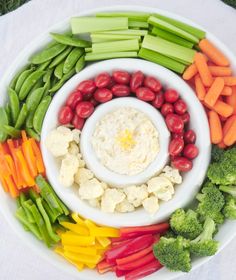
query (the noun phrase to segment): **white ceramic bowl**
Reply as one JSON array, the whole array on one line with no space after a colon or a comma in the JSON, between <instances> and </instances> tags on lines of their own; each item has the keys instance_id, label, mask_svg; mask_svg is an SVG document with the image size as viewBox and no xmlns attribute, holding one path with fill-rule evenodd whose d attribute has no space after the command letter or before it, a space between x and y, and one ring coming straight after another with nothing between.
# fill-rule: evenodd
<instances>
[{"instance_id":1,"label":"white ceramic bowl","mask_svg":"<svg viewBox=\"0 0 236 280\"><path fill-rule=\"evenodd\" d=\"M96 279L107 280L115 279L114 273L108 273L100 276L96 271L86 270L80 272L74 267L45 246L30 233L25 231L20 223L16 220L15 216L16 204L14 200L0 188L0 211L6 220L19 237L27 245L34 250L42 257L58 269L63 271L78 279L85 280L92 280ZM63 32L69 28L69 18L67 18L40 35L37 39L33 41L22 51L3 76L0 82L0 96L1 94L0 104L2 105L6 102L7 96L7 86L14 75L20 68L24 66L31 55L36 52L51 40L49 33L52 32ZM151 7L133 6L112 6L114 7L103 8L87 11L82 13L78 13L73 16L85 16L94 15L95 13L107 11L107 12L122 11L134 11L154 13L160 13L164 15L184 22L205 30L204 28L189 20L173 13ZM227 220L219 229L219 231L216 236L216 239L220 241L220 247L218 252L224 248L236 235L236 221ZM233 70L236 71L236 58L234 54L219 40L211 33L207 31L207 38L209 39L230 59ZM148 280L154 280L158 278L160 280L171 280L184 274L180 272L172 272L164 268L159 271L145 278ZM206 257L204 258L195 258L192 264L192 270L193 270L209 260L212 257Z\"/></svg>"}]
</instances>

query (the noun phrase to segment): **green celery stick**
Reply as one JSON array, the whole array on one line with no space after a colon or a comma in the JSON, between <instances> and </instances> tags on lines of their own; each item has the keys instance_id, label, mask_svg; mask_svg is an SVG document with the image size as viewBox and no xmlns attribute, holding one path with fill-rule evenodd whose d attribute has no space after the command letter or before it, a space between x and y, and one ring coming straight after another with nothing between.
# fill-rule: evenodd
<instances>
[{"instance_id":1,"label":"green celery stick","mask_svg":"<svg viewBox=\"0 0 236 280\"><path fill-rule=\"evenodd\" d=\"M97 32L93 34L104 34L121 35L128 35L132 36L130 35L137 36L144 36L149 32L146 30L138 30L132 29L129 29L125 30L119 30L111 31Z\"/></svg>"},{"instance_id":2,"label":"green celery stick","mask_svg":"<svg viewBox=\"0 0 236 280\"><path fill-rule=\"evenodd\" d=\"M148 29L149 25L148 26L148 22L138 21L133 20L129 20L128 23L128 27L131 28L143 28Z\"/></svg>"},{"instance_id":3,"label":"green celery stick","mask_svg":"<svg viewBox=\"0 0 236 280\"><path fill-rule=\"evenodd\" d=\"M92 48L85 48L85 52L87 53L88 52L92 52Z\"/></svg>"},{"instance_id":4,"label":"green celery stick","mask_svg":"<svg viewBox=\"0 0 236 280\"><path fill-rule=\"evenodd\" d=\"M118 58L134 57L138 57L137 52L112 52L108 53L86 53L85 57L85 61L93 61L109 59Z\"/></svg>"},{"instance_id":5,"label":"green celery stick","mask_svg":"<svg viewBox=\"0 0 236 280\"><path fill-rule=\"evenodd\" d=\"M126 35L122 35L106 34L102 34L94 33L90 35L93 43L105 42L112 41L123 40L127 40L136 39L140 41L141 39L141 37L140 36Z\"/></svg>"},{"instance_id":6,"label":"green celery stick","mask_svg":"<svg viewBox=\"0 0 236 280\"><path fill-rule=\"evenodd\" d=\"M139 12L100 12L96 14L96 17L126 17L133 20L142 21L147 21L147 20L150 15L149 13Z\"/></svg>"},{"instance_id":7,"label":"green celery stick","mask_svg":"<svg viewBox=\"0 0 236 280\"><path fill-rule=\"evenodd\" d=\"M139 42L137 39L133 39L131 40L124 40L108 42L96 43L92 44L92 52L97 53L117 52L128 51L135 51L139 50Z\"/></svg>"}]
</instances>

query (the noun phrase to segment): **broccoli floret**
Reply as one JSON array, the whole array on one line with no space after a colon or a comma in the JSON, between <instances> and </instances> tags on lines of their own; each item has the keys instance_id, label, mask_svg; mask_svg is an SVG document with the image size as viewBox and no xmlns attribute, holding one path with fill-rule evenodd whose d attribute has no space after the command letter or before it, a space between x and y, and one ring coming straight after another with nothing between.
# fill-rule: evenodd
<instances>
[{"instance_id":1,"label":"broccoli floret","mask_svg":"<svg viewBox=\"0 0 236 280\"><path fill-rule=\"evenodd\" d=\"M225 151L221 157L218 162L211 163L208 169L207 175L211 182L218 185L229 185L236 184L236 147L234 147Z\"/></svg>"},{"instance_id":2,"label":"broccoli floret","mask_svg":"<svg viewBox=\"0 0 236 280\"><path fill-rule=\"evenodd\" d=\"M221 191L229 194L235 198L236 198L236 186L224 186L222 185L219 187L220 191Z\"/></svg>"},{"instance_id":3,"label":"broccoli floret","mask_svg":"<svg viewBox=\"0 0 236 280\"><path fill-rule=\"evenodd\" d=\"M177 236L173 230L171 229L167 230L167 231L164 235L165 238L176 238Z\"/></svg>"},{"instance_id":4,"label":"broccoli floret","mask_svg":"<svg viewBox=\"0 0 236 280\"><path fill-rule=\"evenodd\" d=\"M170 220L170 224L171 228L175 233L184 237L185 238L189 239L193 239L195 238L202 232L203 228L198 218L198 214L192 210L191 209L186 212L182 209L177 209L172 215Z\"/></svg>"},{"instance_id":5,"label":"broccoli floret","mask_svg":"<svg viewBox=\"0 0 236 280\"><path fill-rule=\"evenodd\" d=\"M197 238L190 242L190 252L198 256L209 256L213 255L217 252L218 246L218 242L212 239L215 229L215 223L210 217L206 218L203 231Z\"/></svg>"},{"instance_id":6,"label":"broccoli floret","mask_svg":"<svg viewBox=\"0 0 236 280\"><path fill-rule=\"evenodd\" d=\"M226 218L231 219L236 219L236 199L231 195L226 195L225 200L225 205L223 209L223 213Z\"/></svg>"},{"instance_id":7,"label":"broccoli floret","mask_svg":"<svg viewBox=\"0 0 236 280\"><path fill-rule=\"evenodd\" d=\"M216 162L221 161L219 160L223 157L224 151L224 150L220 148L216 145L214 145L212 146L211 155L211 162Z\"/></svg>"},{"instance_id":8,"label":"broccoli floret","mask_svg":"<svg viewBox=\"0 0 236 280\"><path fill-rule=\"evenodd\" d=\"M191 263L189 247L189 241L180 236L176 237L178 238L171 238L161 237L160 241L154 245L153 250L155 256L160 262L163 265L169 269L173 271L180 271L187 272L191 270Z\"/></svg>"},{"instance_id":9,"label":"broccoli floret","mask_svg":"<svg viewBox=\"0 0 236 280\"><path fill-rule=\"evenodd\" d=\"M232 6L234 8L236 8L236 0L221 0L226 4Z\"/></svg>"},{"instance_id":10,"label":"broccoli floret","mask_svg":"<svg viewBox=\"0 0 236 280\"><path fill-rule=\"evenodd\" d=\"M224 217L221 211L224 206L225 203L223 194L221 192L216 186L211 183L208 182L203 185L203 187L200 194L199 192L196 197L199 202L197 209L197 211L204 219L208 217L212 218L217 224L219 224L223 223L224 219Z\"/></svg>"}]
</instances>

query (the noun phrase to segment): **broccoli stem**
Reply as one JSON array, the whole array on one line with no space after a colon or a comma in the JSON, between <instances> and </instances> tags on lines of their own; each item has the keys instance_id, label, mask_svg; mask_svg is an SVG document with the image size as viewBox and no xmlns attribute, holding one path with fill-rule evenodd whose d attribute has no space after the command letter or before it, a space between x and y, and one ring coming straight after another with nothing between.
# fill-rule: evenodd
<instances>
[{"instance_id":1,"label":"broccoli stem","mask_svg":"<svg viewBox=\"0 0 236 280\"><path fill-rule=\"evenodd\" d=\"M195 239L192 241L190 242L196 243L201 241L210 240L212 239L213 234L215 230L215 223L211 218L207 217L204 223L204 229L202 233Z\"/></svg>"},{"instance_id":2,"label":"broccoli stem","mask_svg":"<svg viewBox=\"0 0 236 280\"><path fill-rule=\"evenodd\" d=\"M235 199L236 197L236 186L221 186L219 187L220 191L222 191L232 195Z\"/></svg>"}]
</instances>

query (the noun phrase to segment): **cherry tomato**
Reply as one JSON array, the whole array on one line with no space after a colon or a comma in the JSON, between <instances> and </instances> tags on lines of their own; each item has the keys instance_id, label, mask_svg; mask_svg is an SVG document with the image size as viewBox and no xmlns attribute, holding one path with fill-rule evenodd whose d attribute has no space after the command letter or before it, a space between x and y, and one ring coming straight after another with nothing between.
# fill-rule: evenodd
<instances>
[{"instance_id":1,"label":"cherry tomato","mask_svg":"<svg viewBox=\"0 0 236 280\"><path fill-rule=\"evenodd\" d=\"M64 106L60 109L59 113L58 118L59 123L65 125L65 124L69 124L70 123L72 119L74 114L73 115L72 109L68 106Z\"/></svg>"},{"instance_id":2,"label":"cherry tomato","mask_svg":"<svg viewBox=\"0 0 236 280\"><path fill-rule=\"evenodd\" d=\"M181 99L177 100L174 104L174 108L175 112L179 115L184 115L182 114L186 113L187 109L187 106L185 102Z\"/></svg>"},{"instance_id":3,"label":"cherry tomato","mask_svg":"<svg viewBox=\"0 0 236 280\"><path fill-rule=\"evenodd\" d=\"M93 97L93 93L85 93L87 94L83 94L83 101L87 101L91 99Z\"/></svg>"},{"instance_id":4,"label":"cherry tomato","mask_svg":"<svg viewBox=\"0 0 236 280\"><path fill-rule=\"evenodd\" d=\"M173 159L172 162L173 167L179 170L180 171L186 172L187 171L191 170L193 165L192 163L193 162L188 159L184 157L177 157Z\"/></svg>"},{"instance_id":5,"label":"cherry tomato","mask_svg":"<svg viewBox=\"0 0 236 280\"><path fill-rule=\"evenodd\" d=\"M182 120L178 115L171 113L167 115L165 120L166 122L166 124L169 130L174 133L181 133L183 131L184 125L183 121Z\"/></svg>"},{"instance_id":6,"label":"cherry tomato","mask_svg":"<svg viewBox=\"0 0 236 280\"><path fill-rule=\"evenodd\" d=\"M147 76L144 80L144 86L147 87L152 90L152 91L156 93L160 91L162 87L161 83L155 78L151 76Z\"/></svg>"},{"instance_id":7,"label":"cherry tomato","mask_svg":"<svg viewBox=\"0 0 236 280\"><path fill-rule=\"evenodd\" d=\"M81 118L87 118L93 113L94 109L94 107L92 103L87 101L83 101L79 103L76 107L76 114Z\"/></svg>"},{"instance_id":8,"label":"cherry tomato","mask_svg":"<svg viewBox=\"0 0 236 280\"><path fill-rule=\"evenodd\" d=\"M184 147L184 142L182 138L178 137L179 138L176 138L172 140L171 141L169 145L169 153L171 156L175 156L180 154L182 151Z\"/></svg>"},{"instance_id":9,"label":"cherry tomato","mask_svg":"<svg viewBox=\"0 0 236 280\"><path fill-rule=\"evenodd\" d=\"M188 144L184 147L183 154L184 156L189 159L193 159L197 157L199 152L197 147L193 144Z\"/></svg>"},{"instance_id":10,"label":"cherry tomato","mask_svg":"<svg viewBox=\"0 0 236 280\"><path fill-rule=\"evenodd\" d=\"M185 143L190 143L188 144L195 143L196 139L196 135L194 131L190 129L191 130L187 130L184 134L184 139Z\"/></svg>"},{"instance_id":11,"label":"cherry tomato","mask_svg":"<svg viewBox=\"0 0 236 280\"><path fill-rule=\"evenodd\" d=\"M161 108L161 113L163 116L167 116L169 113L173 113L174 112L174 108L172 104L168 103L164 103Z\"/></svg>"},{"instance_id":12,"label":"cherry tomato","mask_svg":"<svg viewBox=\"0 0 236 280\"><path fill-rule=\"evenodd\" d=\"M156 94L155 98L152 102L152 105L156 108L158 109L161 108L164 102L164 96L162 92L160 92Z\"/></svg>"},{"instance_id":13,"label":"cherry tomato","mask_svg":"<svg viewBox=\"0 0 236 280\"><path fill-rule=\"evenodd\" d=\"M114 71L112 74L112 76L114 80L116 83L125 85L129 84L130 80L130 74L128 72L124 71L121 71L117 70L119 71Z\"/></svg>"},{"instance_id":14,"label":"cherry tomato","mask_svg":"<svg viewBox=\"0 0 236 280\"><path fill-rule=\"evenodd\" d=\"M81 130L83 128L85 121L85 119L81 118L77 115L75 114L72 120L72 125L77 129Z\"/></svg>"},{"instance_id":15,"label":"cherry tomato","mask_svg":"<svg viewBox=\"0 0 236 280\"><path fill-rule=\"evenodd\" d=\"M107 87L108 89L112 89L112 87L116 84L113 78L111 76L111 79L109 85Z\"/></svg>"},{"instance_id":16,"label":"cherry tomato","mask_svg":"<svg viewBox=\"0 0 236 280\"><path fill-rule=\"evenodd\" d=\"M83 93L84 94L91 94L95 91L96 87L95 82L92 80L86 80L82 81L78 86L77 89Z\"/></svg>"},{"instance_id":17,"label":"cherry tomato","mask_svg":"<svg viewBox=\"0 0 236 280\"><path fill-rule=\"evenodd\" d=\"M96 101L94 97L93 97L88 100L88 101L92 103L95 108L99 103L97 100Z\"/></svg>"},{"instance_id":18,"label":"cherry tomato","mask_svg":"<svg viewBox=\"0 0 236 280\"><path fill-rule=\"evenodd\" d=\"M83 97L82 93L80 91L76 90L77 91L72 92L67 99L66 104L68 106L74 110L76 106L78 103L78 102L82 101Z\"/></svg>"},{"instance_id":19,"label":"cherry tomato","mask_svg":"<svg viewBox=\"0 0 236 280\"><path fill-rule=\"evenodd\" d=\"M171 134L171 138L174 139L179 138L184 139L184 135L183 130L181 133L177 134L178 133L173 133Z\"/></svg>"},{"instance_id":20,"label":"cherry tomato","mask_svg":"<svg viewBox=\"0 0 236 280\"><path fill-rule=\"evenodd\" d=\"M94 99L99 102L102 103L104 103L111 100L113 96L112 91L106 88L100 88L96 90L94 94Z\"/></svg>"},{"instance_id":21,"label":"cherry tomato","mask_svg":"<svg viewBox=\"0 0 236 280\"><path fill-rule=\"evenodd\" d=\"M111 90L112 90L112 92L115 96L120 97L128 96L130 93L130 88L126 85L117 84L113 86Z\"/></svg>"},{"instance_id":22,"label":"cherry tomato","mask_svg":"<svg viewBox=\"0 0 236 280\"><path fill-rule=\"evenodd\" d=\"M190 116L188 112L187 112L182 115L180 115L180 116L184 123L185 124L189 123L190 119Z\"/></svg>"},{"instance_id":23,"label":"cherry tomato","mask_svg":"<svg viewBox=\"0 0 236 280\"><path fill-rule=\"evenodd\" d=\"M172 89L169 89L165 91L164 95L166 102L173 103L177 101L179 97L179 95L177 91Z\"/></svg>"},{"instance_id":24,"label":"cherry tomato","mask_svg":"<svg viewBox=\"0 0 236 280\"><path fill-rule=\"evenodd\" d=\"M109 74L106 72L102 72L104 73L101 73L98 75L97 76L95 79L95 85L99 88L103 88L107 87L110 83L111 82L111 78Z\"/></svg>"},{"instance_id":25,"label":"cherry tomato","mask_svg":"<svg viewBox=\"0 0 236 280\"><path fill-rule=\"evenodd\" d=\"M133 73L131 77L130 84L131 90L134 94L136 91L136 89L142 86L144 79L144 74L140 71L136 71L138 72Z\"/></svg>"},{"instance_id":26,"label":"cherry tomato","mask_svg":"<svg viewBox=\"0 0 236 280\"><path fill-rule=\"evenodd\" d=\"M136 90L136 94L137 98L143 101L153 101L155 98L155 93L153 91L146 87L140 87Z\"/></svg>"}]
</instances>

